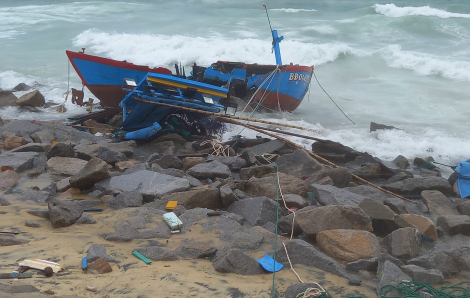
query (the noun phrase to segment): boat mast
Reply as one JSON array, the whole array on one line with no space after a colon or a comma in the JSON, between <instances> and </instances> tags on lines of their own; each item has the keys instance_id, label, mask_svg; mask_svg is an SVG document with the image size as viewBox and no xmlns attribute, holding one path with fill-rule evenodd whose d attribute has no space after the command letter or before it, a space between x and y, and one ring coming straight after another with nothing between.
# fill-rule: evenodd
<instances>
[{"instance_id":1,"label":"boat mast","mask_svg":"<svg viewBox=\"0 0 470 298\"><path fill-rule=\"evenodd\" d=\"M263 6L265 9L268 20L272 35L273 39L272 46L273 44L273 49L275 54L276 62L277 65L282 65L282 61L281 56L279 43L283 40L283 36L280 36L279 38L277 30L274 30L272 29L269 17L267 10L266 4L263 3Z\"/></svg>"}]
</instances>

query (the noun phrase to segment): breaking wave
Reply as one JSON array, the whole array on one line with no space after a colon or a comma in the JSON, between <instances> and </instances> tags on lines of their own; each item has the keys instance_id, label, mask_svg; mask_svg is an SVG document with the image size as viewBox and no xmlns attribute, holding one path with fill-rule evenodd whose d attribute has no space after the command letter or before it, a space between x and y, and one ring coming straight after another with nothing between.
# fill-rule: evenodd
<instances>
[{"instance_id":1,"label":"breaking wave","mask_svg":"<svg viewBox=\"0 0 470 298\"><path fill-rule=\"evenodd\" d=\"M377 4L373 5L373 7L377 13L382 14L389 17L399 17L416 15L423 16L432 16L442 18L470 18L470 14L453 13L438 9L428 6L416 7L398 7L392 3L390 4Z\"/></svg>"}]
</instances>

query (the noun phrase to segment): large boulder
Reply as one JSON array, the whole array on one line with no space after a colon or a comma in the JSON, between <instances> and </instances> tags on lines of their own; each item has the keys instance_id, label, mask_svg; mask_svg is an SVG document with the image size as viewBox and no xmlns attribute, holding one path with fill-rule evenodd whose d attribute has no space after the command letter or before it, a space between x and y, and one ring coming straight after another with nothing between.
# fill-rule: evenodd
<instances>
[{"instance_id":1,"label":"large boulder","mask_svg":"<svg viewBox=\"0 0 470 298\"><path fill-rule=\"evenodd\" d=\"M381 165L375 160L368 155L362 155L357 157L356 157L354 161L351 161L345 164L345 167L349 169L352 173L364 179L376 179L381 178L382 172Z\"/></svg>"},{"instance_id":2,"label":"large boulder","mask_svg":"<svg viewBox=\"0 0 470 298\"><path fill-rule=\"evenodd\" d=\"M113 257L108 255L106 252L106 248L98 244L96 244L92 243L89 248L87 252L87 259L88 263L89 263L93 262L100 258L104 258L106 261L111 262L119 263L120 261Z\"/></svg>"},{"instance_id":3,"label":"large boulder","mask_svg":"<svg viewBox=\"0 0 470 298\"><path fill-rule=\"evenodd\" d=\"M16 148L10 151L13 152L47 152L49 151L51 147L49 144L33 143L29 143Z\"/></svg>"},{"instance_id":4,"label":"large boulder","mask_svg":"<svg viewBox=\"0 0 470 298\"><path fill-rule=\"evenodd\" d=\"M198 164L194 166L187 170L187 174L199 179L214 178L227 178L232 174L228 166L217 161L212 161L210 162Z\"/></svg>"},{"instance_id":5,"label":"large boulder","mask_svg":"<svg viewBox=\"0 0 470 298\"><path fill-rule=\"evenodd\" d=\"M312 151L317 154L324 158L333 162L345 163L354 160L357 156L361 155L361 153L349 147L343 145L337 142L326 140L319 142L314 142L312 145Z\"/></svg>"},{"instance_id":6,"label":"large boulder","mask_svg":"<svg viewBox=\"0 0 470 298\"><path fill-rule=\"evenodd\" d=\"M196 241L190 241L190 242L183 244L175 249L175 253L179 256L183 258L187 258L194 259L210 257L214 256L218 250L214 246L206 242Z\"/></svg>"},{"instance_id":7,"label":"large boulder","mask_svg":"<svg viewBox=\"0 0 470 298\"><path fill-rule=\"evenodd\" d=\"M438 235L434 223L428 218L423 216L411 214L401 214L399 217L404 221L413 226L417 228L422 235L429 238L434 240L438 239Z\"/></svg>"},{"instance_id":8,"label":"large boulder","mask_svg":"<svg viewBox=\"0 0 470 298\"><path fill-rule=\"evenodd\" d=\"M191 187L196 187L202 185L202 183L197 179L189 175L188 175L183 171L178 169L172 168L164 169L160 167L160 166L156 164L152 164L151 169L153 171L163 174L176 177L182 178L188 180ZM141 164L139 165L143 165L145 164ZM126 173L127 175L127 170Z\"/></svg>"},{"instance_id":9,"label":"large boulder","mask_svg":"<svg viewBox=\"0 0 470 298\"><path fill-rule=\"evenodd\" d=\"M240 179L245 180L247 180L253 177L257 178L261 178L267 174L276 172L276 168L274 164L267 164L269 165L253 166L249 167L240 169L239 176L240 174Z\"/></svg>"},{"instance_id":10,"label":"large boulder","mask_svg":"<svg viewBox=\"0 0 470 298\"><path fill-rule=\"evenodd\" d=\"M19 106L27 106L40 107L45 105L45 99L43 95L37 90L35 90L26 94L25 94L19 98L15 103Z\"/></svg>"},{"instance_id":11,"label":"large boulder","mask_svg":"<svg viewBox=\"0 0 470 298\"><path fill-rule=\"evenodd\" d=\"M382 287L386 286L387 285L398 286L399 283L405 280L407 281L411 281L412 280L410 276L406 275L400 268L391 262L390 261L386 261L384 265L383 269L380 273L380 280L379 284L377 288L378 293L382 298L381 293ZM394 292L392 295L395 294L394 296L398 295L399 294Z\"/></svg>"},{"instance_id":12,"label":"large boulder","mask_svg":"<svg viewBox=\"0 0 470 298\"><path fill-rule=\"evenodd\" d=\"M188 190L190 186L188 180L146 170L141 170L131 174L112 177L103 180L95 184L95 188L100 190L108 194L114 193L116 190L127 191L131 191L138 190L143 196L145 202L150 202L156 199L158 199L167 194L175 192Z\"/></svg>"},{"instance_id":13,"label":"large boulder","mask_svg":"<svg viewBox=\"0 0 470 298\"><path fill-rule=\"evenodd\" d=\"M16 106L16 102L18 99L13 93L12 91L2 90L0 90L0 107L15 106Z\"/></svg>"},{"instance_id":14,"label":"large boulder","mask_svg":"<svg viewBox=\"0 0 470 298\"><path fill-rule=\"evenodd\" d=\"M421 196L423 201L426 205L434 220L437 220L438 217L444 215L457 215L459 214L456 209L455 205L449 198L439 191L435 190L430 190L426 191L422 191Z\"/></svg>"},{"instance_id":15,"label":"large boulder","mask_svg":"<svg viewBox=\"0 0 470 298\"><path fill-rule=\"evenodd\" d=\"M250 178L245 185L244 191L251 196L265 196L273 199L277 198L278 194L278 180L275 173L269 174L262 178ZM282 193L291 194L296 194L305 197L307 196L308 188L304 182L300 179L296 177L282 173L278 173L279 177L279 186L282 190Z\"/></svg>"},{"instance_id":16,"label":"large boulder","mask_svg":"<svg viewBox=\"0 0 470 298\"><path fill-rule=\"evenodd\" d=\"M0 190L5 190L11 188L13 188L17 183L20 180L21 176L13 170L6 170L8 171L1 172L0 175Z\"/></svg>"},{"instance_id":17,"label":"large boulder","mask_svg":"<svg viewBox=\"0 0 470 298\"><path fill-rule=\"evenodd\" d=\"M237 201L239 201L239 199L234 193L228 184L226 184L219 188L220 192L220 195L221 203L224 208L228 208L231 204Z\"/></svg>"},{"instance_id":18,"label":"large boulder","mask_svg":"<svg viewBox=\"0 0 470 298\"><path fill-rule=\"evenodd\" d=\"M302 283L298 284L294 284L289 286L284 293L285 298L298 298L300 294L305 292L308 288L318 289L318 291L322 291L325 289L320 288L319 284L315 283Z\"/></svg>"},{"instance_id":19,"label":"large boulder","mask_svg":"<svg viewBox=\"0 0 470 298\"><path fill-rule=\"evenodd\" d=\"M397 216L390 208L391 207L386 206L381 203L376 201L369 198L365 198L359 205L370 217L372 221L374 232L382 234L388 234L397 229L401 227L397 222L398 221Z\"/></svg>"},{"instance_id":20,"label":"large boulder","mask_svg":"<svg viewBox=\"0 0 470 298\"><path fill-rule=\"evenodd\" d=\"M250 148L247 148L247 150L256 155L261 155L266 153L269 154L278 153L284 149L288 149L292 146L284 142L277 139L274 140L270 140L270 141L255 145Z\"/></svg>"},{"instance_id":21,"label":"large boulder","mask_svg":"<svg viewBox=\"0 0 470 298\"><path fill-rule=\"evenodd\" d=\"M348 190L329 185L312 184L309 189L313 192L318 203L324 206L329 205L345 205L358 206L360 202L367 197L348 191Z\"/></svg>"},{"instance_id":22,"label":"large boulder","mask_svg":"<svg viewBox=\"0 0 470 298\"><path fill-rule=\"evenodd\" d=\"M109 173L106 162L105 162L98 158L93 158L78 172L70 178L70 185L73 187L83 189L92 187L95 183L100 181L109 177Z\"/></svg>"},{"instance_id":23,"label":"large boulder","mask_svg":"<svg viewBox=\"0 0 470 298\"><path fill-rule=\"evenodd\" d=\"M392 256L402 259L416 257L419 253L419 239L420 235L418 231L414 228L407 227L409 228L402 228L398 229L391 233L384 239L384 243Z\"/></svg>"},{"instance_id":24,"label":"large boulder","mask_svg":"<svg viewBox=\"0 0 470 298\"><path fill-rule=\"evenodd\" d=\"M289 154L285 154L276 159L276 163L280 172L297 177L297 178L308 177L315 173L323 168L321 164L312 157L304 150L299 149Z\"/></svg>"},{"instance_id":25,"label":"large boulder","mask_svg":"<svg viewBox=\"0 0 470 298\"><path fill-rule=\"evenodd\" d=\"M329 230L320 232L316 236L317 243L323 252L333 258L348 262L353 262L362 259L368 259L378 257L381 251L378 238L373 234L367 231L339 229L337 230Z\"/></svg>"},{"instance_id":26,"label":"large boulder","mask_svg":"<svg viewBox=\"0 0 470 298\"><path fill-rule=\"evenodd\" d=\"M434 190L439 191L446 195L454 195L455 193L452 187L449 183L447 179L440 177L427 177L425 178L409 178L404 180L389 184L383 186L383 188L390 191L398 194L411 195L420 195L422 191L429 190Z\"/></svg>"},{"instance_id":27,"label":"large boulder","mask_svg":"<svg viewBox=\"0 0 470 298\"><path fill-rule=\"evenodd\" d=\"M466 271L470 270L470 247L464 246L456 249L442 251L422 256L412 259L407 262L408 265L416 265L428 269L436 269L442 272L445 277L448 278L453 275L461 271Z\"/></svg>"},{"instance_id":28,"label":"large boulder","mask_svg":"<svg viewBox=\"0 0 470 298\"><path fill-rule=\"evenodd\" d=\"M245 167L246 162L243 158L236 156L218 156L210 155L206 158L211 159L217 161L224 164L228 166L231 171L240 171L240 170L244 165Z\"/></svg>"},{"instance_id":29,"label":"large boulder","mask_svg":"<svg viewBox=\"0 0 470 298\"><path fill-rule=\"evenodd\" d=\"M108 204L109 207L115 209L122 209L128 207L138 207L142 206L143 198L143 197L141 193L137 191L129 191L127 192L123 192L118 195L115 199Z\"/></svg>"},{"instance_id":30,"label":"large boulder","mask_svg":"<svg viewBox=\"0 0 470 298\"><path fill-rule=\"evenodd\" d=\"M17 172L21 172L33 168L34 164L34 159L40 155L36 152L6 152L1 154L0 155L0 166L9 166L13 168Z\"/></svg>"},{"instance_id":31,"label":"large boulder","mask_svg":"<svg viewBox=\"0 0 470 298\"><path fill-rule=\"evenodd\" d=\"M321 184L318 182L325 178L329 177L333 181L333 185L337 187L342 188L347 187L352 181L352 177L351 173L348 169L344 167L330 168L322 167L322 169L312 174L309 178L305 180L307 184Z\"/></svg>"},{"instance_id":32,"label":"large boulder","mask_svg":"<svg viewBox=\"0 0 470 298\"><path fill-rule=\"evenodd\" d=\"M81 205L73 201L61 200L56 199L50 201L48 205L51 224L53 228L67 227L75 223L81 216L83 212Z\"/></svg>"},{"instance_id":33,"label":"large boulder","mask_svg":"<svg viewBox=\"0 0 470 298\"><path fill-rule=\"evenodd\" d=\"M443 273L436 269L427 269L414 265L406 265L401 267L401 269L403 272L411 277L413 281L416 281L426 283L432 285L436 285L441 284L444 282L444 278Z\"/></svg>"},{"instance_id":34,"label":"large boulder","mask_svg":"<svg viewBox=\"0 0 470 298\"><path fill-rule=\"evenodd\" d=\"M152 162L160 166L161 168L166 169L171 168L178 169L182 169L183 167L183 163L177 156L169 154L165 154L158 159Z\"/></svg>"},{"instance_id":35,"label":"large boulder","mask_svg":"<svg viewBox=\"0 0 470 298\"><path fill-rule=\"evenodd\" d=\"M311 266L339 276L341 277L348 278L348 276L344 268L339 265L336 261L322 253L316 249L310 244L300 239L295 239L285 243L286 248L288 252L290 260L293 264L302 264L307 266ZM278 246L277 255L276 261L288 265L288 259L285 250L283 246Z\"/></svg>"},{"instance_id":36,"label":"large boulder","mask_svg":"<svg viewBox=\"0 0 470 298\"><path fill-rule=\"evenodd\" d=\"M136 250L143 255L149 259L153 261L169 261L178 260L178 257L174 252L166 250L160 247L156 246L151 246L147 247L137 248Z\"/></svg>"},{"instance_id":37,"label":"large boulder","mask_svg":"<svg viewBox=\"0 0 470 298\"><path fill-rule=\"evenodd\" d=\"M353 206L343 206L331 205L312 209L304 212L300 212L296 217L296 220L303 232L310 237L315 237L317 233L327 230L342 229L352 229L368 231L372 231L373 229L371 219L361 208Z\"/></svg>"},{"instance_id":38,"label":"large boulder","mask_svg":"<svg viewBox=\"0 0 470 298\"><path fill-rule=\"evenodd\" d=\"M20 245L28 243L31 240L22 239L20 238L16 238L15 235L5 234L0 234L0 247L7 246L16 245Z\"/></svg>"},{"instance_id":39,"label":"large boulder","mask_svg":"<svg viewBox=\"0 0 470 298\"><path fill-rule=\"evenodd\" d=\"M470 216L470 200L466 200L458 204L457 205L457 209L462 215L466 215Z\"/></svg>"},{"instance_id":40,"label":"large boulder","mask_svg":"<svg viewBox=\"0 0 470 298\"><path fill-rule=\"evenodd\" d=\"M71 144L62 142L61 142L54 144L47 153L47 158L49 159L53 157L75 157L75 153Z\"/></svg>"},{"instance_id":41,"label":"large boulder","mask_svg":"<svg viewBox=\"0 0 470 298\"><path fill-rule=\"evenodd\" d=\"M219 272L226 273L234 273L244 275L252 275L265 273L256 260L252 257L245 254L240 250L236 249L227 249L219 253L217 253L216 257L213 261L212 264L215 270Z\"/></svg>"},{"instance_id":42,"label":"large boulder","mask_svg":"<svg viewBox=\"0 0 470 298\"><path fill-rule=\"evenodd\" d=\"M119 143L110 143L102 144L104 143L98 144L93 144L85 146L76 150L77 157L78 157L85 160L89 160L93 158L98 156L99 151L101 147L105 146L110 149L120 152L124 154L129 158L132 157L133 153L133 148L127 143L129 142L123 142Z\"/></svg>"},{"instance_id":43,"label":"large boulder","mask_svg":"<svg viewBox=\"0 0 470 298\"><path fill-rule=\"evenodd\" d=\"M238 214L242 216L247 224L251 226L262 226L269 222L276 223L277 206L276 202L266 197L256 197L254 198L245 199L232 203L227 210L232 213ZM281 215L279 216L284 216L284 211L280 208Z\"/></svg>"},{"instance_id":44,"label":"large boulder","mask_svg":"<svg viewBox=\"0 0 470 298\"><path fill-rule=\"evenodd\" d=\"M192 167L198 164L201 164L206 162L206 159L202 157L185 157L183 160L183 171L186 171Z\"/></svg>"},{"instance_id":45,"label":"large boulder","mask_svg":"<svg viewBox=\"0 0 470 298\"><path fill-rule=\"evenodd\" d=\"M16 136L10 136L6 138L4 142L4 147L6 150L10 150L15 149L22 146L26 144L26 140L22 137Z\"/></svg>"},{"instance_id":46,"label":"large boulder","mask_svg":"<svg viewBox=\"0 0 470 298\"><path fill-rule=\"evenodd\" d=\"M470 216L464 215L445 215L437 218L437 223L436 221L437 226L441 228L446 234L451 235L461 234L469 236L470 234Z\"/></svg>"},{"instance_id":47,"label":"large boulder","mask_svg":"<svg viewBox=\"0 0 470 298\"><path fill-rule=\"evenodd\" d=\"M127 160L127 156L123 153L119 151L110 148L106 146L101 146L98 150L97 157L107 163L114 165L116 162L125 161Z\"/></svg>"},{"instance_id":48,"label":"large boulder","mask_svg":"<svg viewBox=\"0 0 470 298\"><path fill-rule=\"evenodd\" d=\"M55 140L55 136L54 133L47 130L39 130L41 131L37 131L31 135L32 140L36 143L53 144L51 143Z\"/></svg>"},{"instance_id":49,"label":"large boulder","mask_svg":"<svg viewBox=\"0 0 470 298\"><path fill-rule=\"evenodd\" d=\"M82 170L87 164L87 162L81 159L68 157L51 157L47 162L47 173L54 175L73 176Z\"/></svg>"},{"instance_id":50,"label":"large boulder","mask_svg":"<svg viewBox=\"0 0 470 298\"><path fill-rule=\"evenodd\" d=\"M175 192L168 195L163 196L160 200L162 204L166 205L167 201L177 201L179 205L184 207L187 209L199 208L218 209L221 207L221 202L219 189L209 189L208 188L204 189L192 190L180 192Z\"/></svg>"}]
</instances>

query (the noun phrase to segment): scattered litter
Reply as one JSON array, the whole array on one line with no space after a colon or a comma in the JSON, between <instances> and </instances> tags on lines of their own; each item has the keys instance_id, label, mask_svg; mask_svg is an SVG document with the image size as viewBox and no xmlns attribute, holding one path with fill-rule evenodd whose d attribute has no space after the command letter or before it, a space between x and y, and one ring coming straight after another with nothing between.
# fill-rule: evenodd
<instances>
[{"instance_id":1,"label":"scattered litter","mask_svg":"<svg viewBox=\"0 0 470 298\"><path fill-rule=\"evenodd\" d=\"M211 217L209 216L220 216L224 214L221 212L208 212L207 215L207 216Z\"/></svg>"},{"instance_id":2,"label":"scattered litter","mask_svg":"<svg viewBox=\"0 0 470 298\"><path fill-rule=\"evenodd\" d=\"M83 210L85 211L83 212L101 212L104 210L100 208L87 208Z\"/></svg>"},{"instance_id":3,"label":"scattered litter","mask_svg":"<svg viewBox=\"0 0 470 298\"><path fill-rule=\"evenodd\" d=\"M31 273L25 273L14 272L10 273L0 273L0 279L16 279L31 278L33 274Z\"/></svg>"},{"instance_id":4,"label":"scattered litter","mask_svg":"<svg viewBox=\"0 0 470 298\"><path fill-rule=\"evenodd\" d=\"M275 261L273 258L266 254L262 259L256 261L261 265L261 266L263 269L269 272L276 272L280 270L285 266Z\"/></svg>"},{"instance_id":5,"label":"scattered litter","mask_svg":"<svg viewBox=\"0 0 470 298\"><path fill-rule=\"evenodd\" d=\"M97 292L97 288L92 286L88 286L87 285L86 290L93 292Z\"/></svg>"},{"instance_id":6,"label":"scattered litter","mask_svg":"<svg viewBox=\"0 0 470 298\"><path fill-rule=\"evenodd\" d=\"M52 267L51 268L55 274L56 273L64 269L61 265L57 263L39 259L27 259L19 263L20 266L25 266L30 267L36 269L43 270L48 267Z\"/></svg>"},{"instance_id":7,"label":"scattered litter","mask_svg":"<svg viewBox=\"0 0 470 298\"><path fill-rule=\"evenodd\" d=\"M213 182L213 180L209 178L207 178L207 182L208 184L212 184Z\"/></svg>"},{"instance_id":8,"label":"scattered litter","mask_svg":"<svg viewBox=\"0 0 470 298\"><path fill-rule=\"evenodd\" d=\"M214 161L211 159L207 159L204 161L209 162Z\"/></svg>"},{"instance_id":9,"label":"scattered litter","mask_svg":"<svg viewBox=\"0 0 470 298\"><path fill-rule=\"evenodd\" d=\"M6 195L9 194L20 194L24 192L22 189L19 189L11 188L7 190L6 191L4 194Z\"/></svg>"},{"instance_id":10,"label":"scattered litter","mask_svg":"<svg viewBox=\"0 0 470 298\"><path fill-rule=\"evenodd\" d=\"M17 235L21 233L17 232L0 232L0 234L6 234Z\"/></svg>"},{"instance_id":11,"label":"scattered litter","mask_svg":"<svg viewBox=\"0 0 470 298\"><path fill-rule=\"evenodd\" d=\"M428 242L432 243L434 240L427 237L423 235L421 235L421 239L427 242Z\"/></svg>"},{"instance_id":12,"label":"scattered litter","mask_svg":"<svg viewBox=\"0 0 470 298\"><path fill-rule=\"evenodd\" d=\"M152 262L150 260L140 253L137 251L135 250L131 253L135 256L147 264L151 264Z\"/></svg>"},{"instance_id":13,"label":"scattered litter","mask_svg":"<svg viewBox=\"0 0 470 298\"><path fill-rule=\"evenodd\" d=\"M47 277L51 277L53 274L53 269L50 267L46 267L43 271L44 275Z\"/></svg>"},{"instance_id":14,"label":"scattered litter","mask_svg":"<svg viewBox=\"0 0 470 298\"><path fill-rule=\"evenodd\" d=\"M88 257L83 257L82 260L82 270L84 270L88 269L87 258Z\"/></svg>"},{"instance_id":15,"label":"scattered litter","mask_svg":"<svg viewBox=\"0 0 470 298\"><path fill-rule=\"evenodd\" d=\"M361 286L361 281L357 280L349 280L349 285L356 286Z\"/></svg>"},{"instance_id":16,"label":"scattered litter","mask_svg":"<svg viewBox=\"0 0 470 298\"><path fill-rule=\"evenodd\" d=\"M170 267L170 265L164 265L164 267Z\"/></svg>"},{"instance_id":17,"label":"scattered litter","mask_svg":"<svg viewBox=\"0 0 470 298\"><path fill-rule=\"evenodd\" d=\"M173 231L179 231L183 226L183 225L182 221L178 218L174 212L168 212L163 215L163 218L170 228L172 233L176 233Z\"/></svg>"},{"instance_id":18,"label":"scattered litter","mask_svg":"<svg viewBox=\"0 0 470 298\"><path fill-rule=\"evenodd\" d=\"M168 201L168 202L165 208L168 210L172 210L176 208L177 204L177 201Z\"/></svg>"},{"instance_id":19,"label":"scattered litter","mask_svg":"<svg viewBox=\"0 0 470 298\"><path fill-rule=\"evenodd\" d=\"M4 172L8 170L13 170L14 172L14 168L10 166L2 166L1 168L0 166L0 171L3 172Z\"/></svg>"}]
</instances>

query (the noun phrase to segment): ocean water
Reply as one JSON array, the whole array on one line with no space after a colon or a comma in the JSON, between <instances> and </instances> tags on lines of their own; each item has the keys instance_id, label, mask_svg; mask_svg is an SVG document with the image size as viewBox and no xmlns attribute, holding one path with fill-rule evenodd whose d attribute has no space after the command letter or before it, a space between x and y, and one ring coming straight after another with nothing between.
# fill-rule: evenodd
<instances>
[{"instance_id":1,"label":"ocean water","mask_svg":"<svg viewBox=\"0 0 470 298\"><path fill-rule=\"evenodd\" d=\"M294 124L323 131L309 134L331 139L386 160L391 160L401 154L408 158L433 156L436 161L450 165L470 156L470 98L470 2L463 0L398 0L394 1L358 0L279 1L266 1L272 26L284 37L281 46L283 62L305 65L315 65L315 74L322 86L355 124L346 119L313 78L310 90L300 107L292 113L266 114L257 117ZM208 65L218 60L274 64L276 60L271 52L271 33L262 3L250 0L171 0L103 1L1 0L0 8L0 88L9 89L21 82L32 84L36 82L47 99L61 104L68 85L80 89L80 81L72 68L69 73L65 50L78 50L85 48L87 53L144 65L173 67L174 63ZM24 119L63 119L67 116L85 112L69 103L66 115L47 110L43 113L18 113L14 107L0 111L0 117ZM370 122L392 125L402 130L369 133ZM240 127L230 127L228 136L240 133ZM311 143L297 138L291 138L308 148ZM257 134L244 129L243 134L253 136Z\"/></svg>"}]
</instances>

